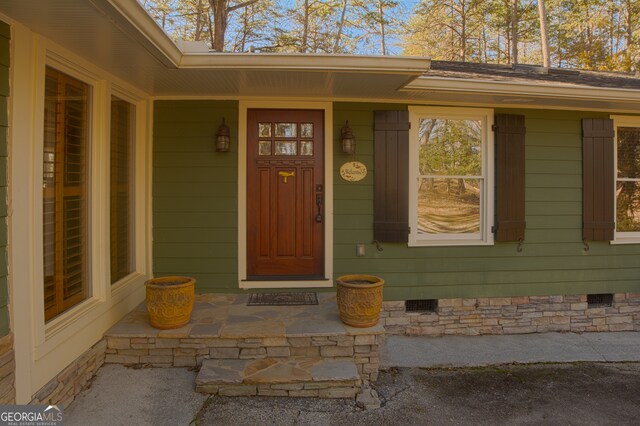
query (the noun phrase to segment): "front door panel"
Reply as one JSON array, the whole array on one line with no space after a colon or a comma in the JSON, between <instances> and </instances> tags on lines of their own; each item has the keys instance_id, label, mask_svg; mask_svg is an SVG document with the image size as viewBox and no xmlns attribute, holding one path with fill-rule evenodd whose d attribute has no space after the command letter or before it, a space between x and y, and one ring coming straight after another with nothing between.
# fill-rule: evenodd
<instances>
[{"instance_id":1,"label":"front door panel","mask_svg":"<svg viewBox=\"0 0 640 426\"><path fill-rule=\"evenodd\" d=\"M324 112L313 110L278 110L248 109L247 117L247 278L251 280L274 280L319 279L324 277Z\"/></svg>"}]
</instances>

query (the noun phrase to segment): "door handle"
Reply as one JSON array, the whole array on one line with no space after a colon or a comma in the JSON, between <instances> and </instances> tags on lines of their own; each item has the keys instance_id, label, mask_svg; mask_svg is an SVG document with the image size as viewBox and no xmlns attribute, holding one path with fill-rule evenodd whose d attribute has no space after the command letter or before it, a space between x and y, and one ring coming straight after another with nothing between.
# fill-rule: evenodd
<instances>
[{"instance_id":1,"label":"door handle","mask_svg":"<svg viewBox=\"0 0 640 426\"><path fill-rule=\"evenodd\" d=\"M316 195L317 214L315 218L316 223L322 223L323 219L322 214L322 201L323 199L322 194L318 193Z\"/></svg>"}]
</instances>

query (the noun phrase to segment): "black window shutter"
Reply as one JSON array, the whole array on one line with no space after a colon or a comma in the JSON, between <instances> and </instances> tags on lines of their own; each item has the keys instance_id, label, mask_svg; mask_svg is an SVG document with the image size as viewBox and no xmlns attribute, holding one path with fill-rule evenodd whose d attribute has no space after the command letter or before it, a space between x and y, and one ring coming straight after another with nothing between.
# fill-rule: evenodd
<instances>
[{"instance_id":1,"label":"black window shutter","mask_svg":"<svg viewBox=\"0 0 640 426\"><path fill-rule=\"evenodd\" d=\"M613 119L583 119L582 123L583 143L583 240L596 241L611 241L614 237L615 222L614 213L614 188L615 184L614 163L614 136Z\"/></svg>"},{"instance_id":2,"label":"black window shutter","mask_svg":"<svg viewBox=\"0 0 640 426\"><path fill-rule=\"evenodd\" d=\"M521 115L497 114L494 120L496 171L495 236L495 240L504 242L513 241L524 241L526 224L525 217L525 117Z\"/></svg>"},{"instance_id":3,"label":"black window shutter","mask_svg":"<svg viewBox=\"0 0 640 426\"><path fill-rule=\"evenodd\" d=\"M408 111L374 111L374 144L375 166L374 191L374 239L383 242L408 242L409 225L408 220L408 173L409 119Z\"/></svg>"}]
</instances>

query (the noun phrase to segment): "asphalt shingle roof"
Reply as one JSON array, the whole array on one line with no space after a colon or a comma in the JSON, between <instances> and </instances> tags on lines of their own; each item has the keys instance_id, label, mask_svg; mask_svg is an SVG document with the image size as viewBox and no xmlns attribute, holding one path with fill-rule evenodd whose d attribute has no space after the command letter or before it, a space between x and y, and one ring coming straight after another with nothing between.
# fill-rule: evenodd
<instances>
[{"instance_id":1,"label":"asphalt shingle roof","mask_svg":"<svg viewBox=\"0 0 640 426\"><path fill-rule=\"evenodd\" d=\"M569 85L640 90L640 75L631 73L575 70L552 68L547 69L541 66L529 65L504 65L463 62L439 61L433 60L430 68L423 77L439 77L471 80L478 79L494 81L533 82L540 84L546 83L556 85L560 83Z\"/></svg>"}]
</instances>

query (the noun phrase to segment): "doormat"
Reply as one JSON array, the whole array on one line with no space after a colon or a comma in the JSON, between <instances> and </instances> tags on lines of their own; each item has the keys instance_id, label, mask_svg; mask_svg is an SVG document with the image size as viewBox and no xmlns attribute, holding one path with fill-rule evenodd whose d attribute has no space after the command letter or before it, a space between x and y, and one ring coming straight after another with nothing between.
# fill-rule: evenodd
<instances>
[{"instance_id":1,"label":"doormat","mask_svg":"<svg viewBox=\"0 0 640 426\"><path fill-rule=\"evenodd\" d=\"M317 293L313 292L302 292L298 293L286 292L281 293L252 293L246 306L278 306L301 305L318 305Z\"/></svg>"}]
</instances>

